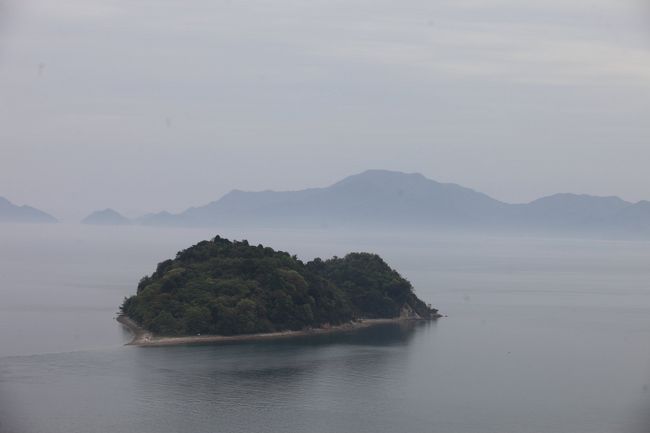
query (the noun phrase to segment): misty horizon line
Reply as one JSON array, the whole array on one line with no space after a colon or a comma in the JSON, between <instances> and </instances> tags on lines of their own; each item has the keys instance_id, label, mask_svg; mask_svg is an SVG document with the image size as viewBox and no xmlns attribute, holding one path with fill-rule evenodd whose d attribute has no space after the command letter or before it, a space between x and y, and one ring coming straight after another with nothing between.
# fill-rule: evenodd
<instances>
[{"instance_id":1,"label":"misty horizon line","mask_svg":"<svg viewBox=\"0 0 650 433\"><path fill-rule=\"evenodd\" d=\"M119 211L115 207L109 206L103 208L91 209L85 217L74 222L82 222L93 214L105 212L112 212L120 216L133 221L150 216L167 214L172 215L179 215L190 210L216 203L230 195L240 193L256 194L271 193L278 194L297 193L308 191L326 190L355 177L375 173L379 173L408 176L413 176L430 181L442 186L459 187L485 196L501 204L514 206L523 205L529 205L544 199L562 196L567 196L602 199L615 199L630 205L648 203L649 200L628 201L617 195L600 195L572 192L560 192L541 196L532 200L521 202L510 202L495 198L474 188L470 188L454 182L441 182L426 176L419 172L407 172L398 170L382 169L369 169L358 173L347 176L340 180L326 186L288 189L279 190L271 189L245 190L234 188L217 198L206 203L190 206L178 212L169 212L166 208L156 211L151 211L134 215L125 214ZM72 222L67 219L62 220L53 216L53 214L35 207L33 203L18 205L4 196L0 195L0 202L4 201L14 206L25 209L33 209L47 214L54 217L57 222Z\"/></svg>"}]
</instances>

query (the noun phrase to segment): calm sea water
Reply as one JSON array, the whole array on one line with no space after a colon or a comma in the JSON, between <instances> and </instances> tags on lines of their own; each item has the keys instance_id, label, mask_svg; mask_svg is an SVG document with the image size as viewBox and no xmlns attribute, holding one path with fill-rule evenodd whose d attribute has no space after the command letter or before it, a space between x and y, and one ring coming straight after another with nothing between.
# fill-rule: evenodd
<instances>
[{"instance_id":1,"label":"calm sea water","mask_svg":"<svg viewBox=\"0 0 650 433\"><path fill-rule=\"evenodd\" d=\"M460 237L414 235L271 231L240 232L224 231L219 234L288 250L305 259L363 250L379 253L413 283L419 295L449 316L436 322L414 326L383 326L345 334L269 342L154 348L123 347L130 337L113 319L122 298L134 292L138 279L183 247L218 234L213 230L170 230L129 227L36 226L0 225L0 433L306 432L575 433L647 432L650 421L650 243Z\"/></svg>"}]
</instances>

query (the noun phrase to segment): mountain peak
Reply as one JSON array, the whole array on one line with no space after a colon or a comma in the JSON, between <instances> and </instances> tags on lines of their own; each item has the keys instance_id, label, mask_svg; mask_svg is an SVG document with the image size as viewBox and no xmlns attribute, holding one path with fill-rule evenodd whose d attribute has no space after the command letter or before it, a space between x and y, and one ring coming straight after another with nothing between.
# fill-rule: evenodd
<instances>
[{"instance_id":1,"label":"mountain peak","mask_svg":"<svg viewBox=\"0 0 650 433\"><path fill-rule=\"evenodd\" d=\"M606 233L624 222L627 227L637 227L650 220L650 202L643 202L633 205L617 197L601 197L584 194L563 193L541 198L527 204L509 204L494 199L483 193L452 183L437 182L421 174L379 169L371 169L347 177L327 187L305 189L296 191L267 191L247 192L235 189L218 200L203 206L190 208L179 214L153 215L139 220L142 224L188 226L227 226L351 228L380 227L467 229L525 232L530 231L564 231Z\"/></svg>"},{"instance_id":2,"label":"mountain peak","mask_svg":"<svg viewBox=\"0 0 650 433\"><path fill-rule=\"evenodd\" d=\"M52 223L57 222L56 218L38 209L25 205L21 206L17 206L7 199L3 197L0 197L0 222L17 222L40 223Z\"/></svg>"},{"instance_id":3,"label":"mountain peak","mask_svg":"<svg viewBox=\"0 0 650 433\"><path fill-rule=\"evenodd\" d=\"M372 169L353 175L349 176L334 184L333 186L340 185L344 185L357 182L388 183L399 181L399 182L412 181L420 181L435 182L418 173L410 173L381 169Z\"/></svg>"}]
</instances>

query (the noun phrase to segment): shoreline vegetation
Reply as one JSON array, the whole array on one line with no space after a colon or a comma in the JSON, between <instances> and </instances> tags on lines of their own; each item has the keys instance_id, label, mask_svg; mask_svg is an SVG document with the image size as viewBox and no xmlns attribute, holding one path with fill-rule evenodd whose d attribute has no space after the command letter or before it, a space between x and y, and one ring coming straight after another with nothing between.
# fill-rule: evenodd
<instances>
[{"instance_id":1,"label":"shoreline vegetation","mask_svg":"<svg viewBox=\"0 0 650 433\"><path fill-rule=\"evenodd\" d=\"M392 324L408 322L420 322L428 320L434 320L443 316L439 315L431 319L427 319L407 317L401 317L377 319L362 319L344 324L299 330L290 330L264 333L232 335L228 336L222 335L167 336L157 335L144 329L126 315L120 315L115 319L132 333L133 339L124 345L131 346L152 347L199 344L234 342L269 340L300 337L348 332L384 324Z\"/></svg>"},{"instance_id":2,"label":"shoreline vegetation","mask_svg":"<svg viewBox=\"0 0 650 433\"><path fill-rule=\"evenodd\" d=\"M177 253L176 257L159 263L154 273L141 279L135 295L125 299L120 309L121 321L136 334L135 342L160 345L190 342L244 340L330 332L404 320L427 320L439 318L438 311L417 297L411 284L376 254L357 252L325 260L317 258L305 263L289 253L260 245L254 246L245 241L231 241L218 236L211 240L204 241Z\"/></svg>"}]
</instances>

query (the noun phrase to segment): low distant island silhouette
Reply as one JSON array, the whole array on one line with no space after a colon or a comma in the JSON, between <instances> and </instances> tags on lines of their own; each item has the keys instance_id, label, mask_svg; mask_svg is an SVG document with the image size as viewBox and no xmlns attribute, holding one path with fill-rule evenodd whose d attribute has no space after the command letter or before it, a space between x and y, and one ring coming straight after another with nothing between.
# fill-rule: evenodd
<instances>
[{"instance_id":1,"label":"low distant island silhouette","mask_svg":"<svg viewBox=\"0 0 650 433\"><path fill-rule=\"evenodd\" d=\"M81 221L85 224L102 225L138 225L168 227L220 227L312 229L359 229L403 231L434 230L454 232L500 234L637 239L650 239L650 201L632 203L615 196L604 197L581 194L562 193L541 198L528 203L513 204L500 201L480 192L451 183L439 183L420 174L383 170L370 170L346 178L328 187L279 192L271 191L249 192L234 190L217 200L202 206L192 207L180 213L161 212L147 214L137 218L128 218L111 208L93 212ZM29 206L17 206L0 197L0 222L57 222L51 215Z\"/></svg>"},{"instance_id":2,"label":"low distant island silhouette","mask_svg":"<svg viewBox=\"0 0 650 433\"><path fill-rule=\"evenodd\" d=\"M362 173L348 177L328 187L279 192L272 191L250 192L234 190L217 200L203 206L193 207L177 214L166 212L150 214L131 220L133 224L174 227L267 227L345 229L371 228L410 229L471 230L491 233L540 234L567 234L571 236L622 237L650 237L650 202L629 203L617 197L604 197L574 194L557 194L522 204L510 204L492 198L485 194L455 184L437 182L417 173L406 173L384 170L369 170ZM125 217L113 215L115 222L123 225Z\"/></svg>"},{"instance_id":3,"label":"low distant island silhouette","mask_svg":"<svg viewBox=\"0 0 650 433\"><path fill-rule=\"evenodd\" d=\"M112 209L108 208L100 211L96 211L92 213L86 217L81 221L82 224L97 225L127 225L132 224L132 221L128 218L120 214Z\"/></svg>"},{"instance_id":4,"label":"low distant island silhouette","mask_svg":"<svg viewBox=\"0 0 650 433\"><path fill-rule=\"evenodd\" d=\"M260 245L254 246L245 241L231 241L217 236L213 240L201 242L177 254L175 258L159 263L154 273L141 279L135 295L124 300L119 320L136 333L134 344L153 345L208 341L257 336L273 337L340 330L397 320L429 320L439 317L438 312L417 297L411 284L376 254L354 253L325 260L318 258L305 263L288 253Z\"/></svg>"}]
</instances>

